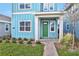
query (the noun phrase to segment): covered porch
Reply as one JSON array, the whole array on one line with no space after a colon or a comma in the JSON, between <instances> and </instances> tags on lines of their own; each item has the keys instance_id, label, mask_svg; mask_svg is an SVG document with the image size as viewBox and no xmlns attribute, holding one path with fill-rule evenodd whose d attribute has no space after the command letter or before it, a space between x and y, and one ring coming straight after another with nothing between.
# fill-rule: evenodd
<instances>
[{"instance_id":1,"label":"covered porch","mask_svg":"<svg viewBox=\"0 0 79 59\"><path fill-rule=\"evenodd\" d=\"M43 13L45 12L41 12L39 13L35 13L35 41L38 40L44 39L48 40L51 39L51 40L55 39L59 39L60 42L60 40L63 36L63 17L61 16L65 13L59 12L54 13L56 12L52 13L54 12L49 13L51 12L45 13L47 12Z\"/></svg>"}]
</instances>

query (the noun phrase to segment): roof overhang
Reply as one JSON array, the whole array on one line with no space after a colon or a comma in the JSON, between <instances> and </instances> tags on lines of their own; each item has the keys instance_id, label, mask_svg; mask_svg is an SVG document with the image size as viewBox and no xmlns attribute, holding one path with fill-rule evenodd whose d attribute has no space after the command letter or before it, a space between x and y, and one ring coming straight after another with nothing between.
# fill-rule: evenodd
<instances>
[{"instance_id":1,"label":"roof overhang","mask_svg":"<svg viewBox=\"0 0 79 59\"><path fill-rule=\"evenodd\" d=\"M55 12L37 12L33 14L38 15L48 15L46 14L51 15L64 15L66 13L63 11L59 11Z\"/></svg>"},{"instance_id":2,"label":"roof overhang","mask_svg":"<svg viewBox=\"0 0 79 59\"><path fill-rule=\"evenodd\" d=\"M50 17L54 17L58 18L64 15L66 13L64 12L39 12L35 13L35 16L40 17L46 17L44 18Z\"/></svg>"}]
</instances>

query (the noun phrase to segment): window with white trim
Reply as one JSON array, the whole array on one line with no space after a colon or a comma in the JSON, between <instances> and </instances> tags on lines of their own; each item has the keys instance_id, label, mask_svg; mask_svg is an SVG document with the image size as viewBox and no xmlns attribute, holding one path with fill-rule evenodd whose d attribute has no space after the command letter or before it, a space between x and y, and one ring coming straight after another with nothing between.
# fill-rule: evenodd
<instances>
[{"instance_id":1,"label":"window with white trim","mask_svg":"<svg viewBox=\"0 0 79 59\"><path fill-rule=\"evenodd\" d=\"M31 4L30 3L24 4L22 3L19 5L20 9L30 9L31 8Z\"/></svg>"},{"instance_id":2,"label":"window with white trim","mask_svg":"<svg viewBox=\"0 0 79 59\"><path fill-rule=\"evenodd\" d=\"M49 9L49 4L48 3L44 3L43 6L43 11L48 11Z\"/></svg>"},{"instance_id":3,"label":"window with white trim","mask_svg":"<svg viewBox=\"0 0 79 59\"><path fill-rule=\"evenodd\" d=\"M20 31L31 31L31 22L29 21L21 21L20 24Z\"/></svg>"},{"instance_id":4,"label":"window with white trim","mask_svg":"<svg viewBox=\"0 0 79 59\"><path fill-rule=\"evenodd\" d=\"M54 4L50 3L44 3L43 6L43 11L52 11L54 8Z\"/></svg>"},{"instance_id":5,"label":"window with white trim","mask_svg":"<svg viewBox=\"0 0 79 59\"><path fill-rule=\"evenodd\" d=\"M55 24L53 19L51 22L50 20L50 31L54 31L54 28Z\"/></svg>"},{"instance_id":6,"label":"window with white trim","mask_svg":"<svg viewBox=\"0 0 79 59\"><path fill-rule=\"evenodd\" d=\"M5 27L6 32L10 31L9 30L9 24L6 24Z\"/></svg>"},{"instance_id":7,"label":"window with white trim","mask_svg":"<svg viewBox=\"0 0 79 59\"><path fill-rule=\"evenodd\" d=\"M49 11L53 11L54 9L54 4L50 3L49 6Z\"/></svg>"}]
</instances>

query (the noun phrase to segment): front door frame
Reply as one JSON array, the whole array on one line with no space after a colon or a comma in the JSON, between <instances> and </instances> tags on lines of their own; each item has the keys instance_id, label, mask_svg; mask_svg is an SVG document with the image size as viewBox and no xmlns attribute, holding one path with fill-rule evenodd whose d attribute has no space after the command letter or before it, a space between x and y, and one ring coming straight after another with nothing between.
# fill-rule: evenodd
<instances>
[{"instance_id":1,"label":"front door frame","mask_svg":"<svg viewBox=\"0 0 79 59\"><path fill-rule=\"evenodd\" d=\"M48 28L49 28L49 21L48 20L42 20L42 24L44 21L47 21L48 23ZM46 37L42 36L44 37L42 38L48 38L49 36L49 29L48 30L48 34L47 32L48 36ZM43 33L41 34L43 35ZM42 30L43 30L43 29L42 28Z\"/></svg>"}]
</instances>

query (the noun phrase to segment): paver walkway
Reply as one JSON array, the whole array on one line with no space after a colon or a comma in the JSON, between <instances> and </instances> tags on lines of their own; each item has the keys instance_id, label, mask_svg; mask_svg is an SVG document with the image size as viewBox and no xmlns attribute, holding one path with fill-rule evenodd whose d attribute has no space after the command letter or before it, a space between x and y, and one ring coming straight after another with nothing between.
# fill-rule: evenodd
<instances>
[{"instance_id":1,"label":"paver walkway","mask_svg":"<svg viewBox=\"0 0 79 59\"><path fill-rule=\"evenodd\" d=\"M42 55L47 56L58 56L56 49L54 45L54 42L52 41L45 41L44 44L45 42L44 54Z\"/></svg>"}]
</instances>

